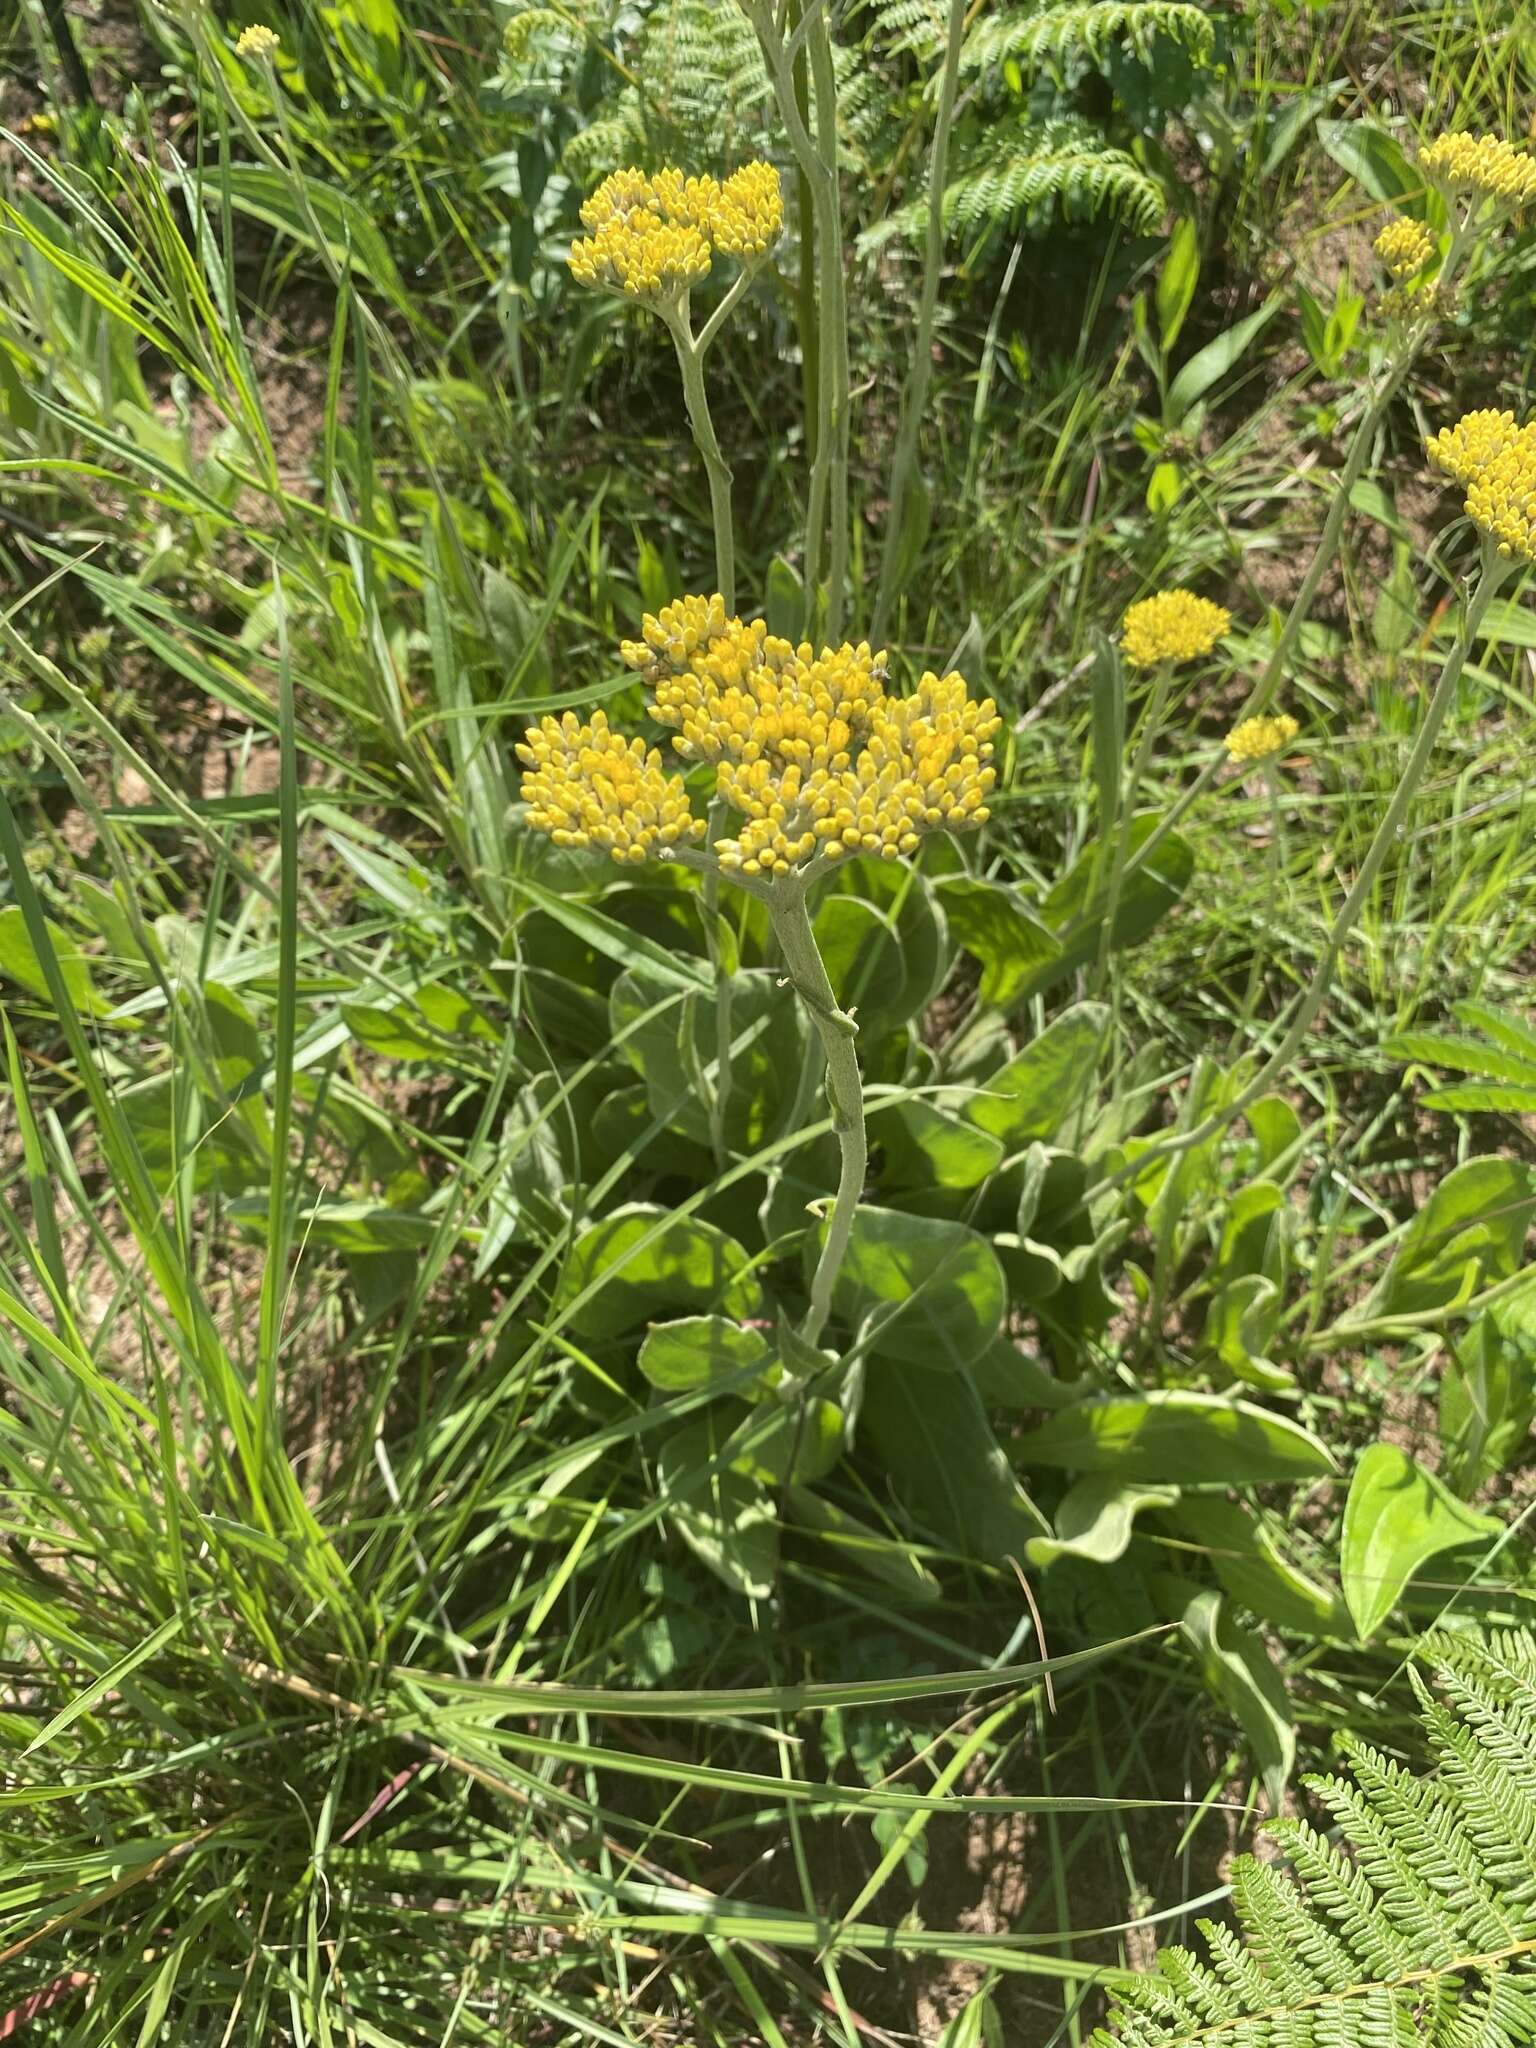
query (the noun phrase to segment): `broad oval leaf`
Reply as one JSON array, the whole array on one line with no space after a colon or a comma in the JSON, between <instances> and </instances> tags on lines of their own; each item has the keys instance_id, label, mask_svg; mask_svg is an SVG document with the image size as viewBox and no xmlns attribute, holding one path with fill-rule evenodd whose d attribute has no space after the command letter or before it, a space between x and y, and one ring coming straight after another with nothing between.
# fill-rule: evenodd
<instances>
[{"instance_id":1,"label":"broad oval leaf","mask_svg":"<svg viewBox=\"0 0 1536 2048\"><path fill-rule=\"evenodd\" d=\"M725 1444L730 1420L728 1408L715 1407L668 1438L658 1456L658 1476L669 1522L699 1559L731 1589L749 1598L764 1598L772 1593L777 1569L779 1533L771 1499L755 1481L732 1466Z\"/></svg>"},{"instance_id":2,"label":"broad oval leaf","mask_svg":"<svg viewBox=\"0 0 1536 2048\"><path fill-rule=\"evenodd\" d=\"M1421 1313L1449 1306L1518 1271L1536 1200L1531 1169L1517 1160L1485 1156L1463 1162L1443 1179L1410 1223L1387 1270L1362 1311L1364 1318Z\"/></svg>"},{"instance_id":3,"label":"broad oval leaf","mask_svg":"<svg viewBox=\"0 0 1536 2048\"><path fill-rule=\"evenodd\" d=\"M715 1314L680 1318L652 1325L641 1345L637 1363L648 1383L665 1392L684 1392L757 1371L765 1382L772 1378L777 1362L765 1335Z\"/></svg>"},{"instance_id":4,"label":"broad oval leaf","mask_svg":"<svg viewBox=\"0 0 1536 2048\"><path fill-rule=\"evenodd\" d=\"M594 1341L616 1336L665 1311L690 1307L742 1321L761 1313L762 1295L743 1246L726 1233L698 1218L674 1215L655 1205L631 1204L586 1230L575 1244L563 1272L556 1305L570 1309L569 1325L580 1336Z\"/></svg>"},{"instance_id":5,"label":"broad oval leaf","mask_svg":"<svg viewBox=\"0 0 1536 2048\"><path fill-rule=\"evenodd\" d=\"M1271 1806L1280 1811L1285 1787L1294 1766L1296 1750L1294 1722L1283 1679L1256 1632L1241 1627L1228 1612L1222 1594L1206 1588L1190 1598L1181 1618L1181 1630L1196 1656L1209 1690L1228 1707L1243 1729L1259 1765Z\"/></svg>"},{"instance_id":6,"label":"broad oval leaf","mask_svg":"<svg viewBox=\"0 0 1536 2048\"><path fill-rule=\"evenodd\" d=\"M1498 1536L1502 1526L1496 1518L1474 1512L1450 1493L1443 1483L1394 1445L1378 1442L1365 1451L1356 1466L1346 1502L1341 1543L1341 1574L1345 1599L1363 1641L1386 1620L1413 1574L1432 1556L1468 1543Z\"/></svg>"},{"instance_id":7,"label":"broad oval leaf","mask_svg":"<svg viewBox=\"0 0 1536 2048\"><path fill-rule=\"evenodd\" d=\"M1188 1494L1180 1498L1176 1522L1189 1537L1205 1549L1214 1572L1229 1595L1266 1622L1296 1630L1308 1636L1348 1634L1348 1617L1338 1593L1319 1584L1283 1555L1259 1511L1247 1504L1212 1495Z\"/></svg>"},{"instance_id":8,"label":"broad oval leaf","mask_svg":"<svg viewBox=\"0 0 1536 2048\"><path fill-rule=\"evenodd\" d=\"M1061 952L1061 942L1014 887L967 875L942 876L935 884L954 939L983 966L977 998L982 1005L1007 1009L1023 996L1035 976L1054 962Z\"/></svg>"},{"instance_id":9,"label":"broad oval leaf","mask_svg":"<svg viewBox=\"0 0 1536 2048\"><path fill-rule=\"evenodd\" d=\"M1166 1508L1178 1500L1178 1488L1123 1481L1113 1474L1093 1474L1072 1484L1055 1510L1053 1536L1032 1539L1028 1547L1029 1560L1042 1566L1068 1555L1103 1564L1112 1563L1123 1555L1132 1538L1136 1516L1146 1508Z\"/></svg>"},{"instance_id":10,"label":"broad oval leaf","mask_svg":"<svg viewBox=\"0 0 1536 2048\"><path fill-rule=\"evenodd\" d=\"M979 1396L969 1381L911 1364L881 1359L870 1368L860 1416L861 1434L921 1518L968 1555L996 1564L1023 1557L1030 1539L1051 1534L1049 1525L1021 1486L986 1417Z\"/></svg>"},{"instance_id":11,"label":"broad oval leaf","mask_svg":"<svg viewBox=\"0 0 1536 2048\"><path fill-rule=\"evenodd\" d=\"M1170 1388L1085 1402L1057 1412L1038 1428L1015 1439L1012 1448L1023 1466L1042 1465L1084 1472L1110 1472L1122 1479L1197 1485L1255 1483L1273 1480L1303 1480L1330 1475L1338 1469L1327 1445L1297 1423L1246 1402Z\"/></svg>"},{"instance_id":12,"label":"broad oval leaf","mask_svg":"<svg viewBox=\"0 0 1536 2048\"><path fill-rule=\"evenodd\" d=\"M863 1324L874 1331L872 1348L878 1361L903 1360L932 1368L966 1369L996 1336L1008 1301L1002 1269L990 1245L976 1232L957 1222L862 1206L856 1214L851 1240L834 1289L834 1307L851 1324ZM807 1267L812 1268L825 1236L825 1224L807 1244ZM884 1364L875 1364L871 1376L878 1376Z\"/></svg>"},{"instance_id":13,"label":"broad oval leaf","mask_svg":"<svg viewBox=\"0 0 1536 2048\"><path fill-rule=\"evenodd\" d=\"M966 1116L981 1129L1001 1139L1011 1150L1053 1137L1072 1114L1082 1107L1094 1083L1098 1065L1106 1044L1108 1012L1103 1004L1085 1002L1068 1009L998 1072L980 1085L964 1106Z\"/></svg>"}]
</instances>

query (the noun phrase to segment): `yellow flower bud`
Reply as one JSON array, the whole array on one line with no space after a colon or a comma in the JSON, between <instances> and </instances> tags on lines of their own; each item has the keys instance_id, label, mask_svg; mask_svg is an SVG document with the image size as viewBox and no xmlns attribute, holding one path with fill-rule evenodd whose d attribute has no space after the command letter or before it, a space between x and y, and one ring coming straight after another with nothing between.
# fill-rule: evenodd
<instances>
[{"instance_id":1,"label":"yellow flower bud","mask_svg":"<svg viewBox=\"0 0 1536 2048\"><path fill-rule=\"evenodd\" d=\"M1254 716L1242 721L1228 733L1224 743L1229 757L1233 762L1252 763L1262 760L1282 750L1296 738L1299 728L1297 721L1288 714Z\"/></svg>"},{"instance_id":2,"label":"yellow flower bud","mask_svg":"<svg viewBox=\"0 0 1536 2048\"><path fill-rule=\"evenodd\" d=\"M1231 614L1226 609L1180 588L1158 594L1130 606L1123 619L1121 643L1125 661L1134 668L1147 668L1164 661L1180 662L1206 655L1231 628Z\"/></svg>"},{"instance_id":3,"label":"yellow flower bud","mask_svg":"<svg viewBox=\"0 0 1536 2048\"><path fill-rule=\"evenodd\" d=\"M242 31L234 45L236 55L244 59L257 60L274 56L280 47L280 38L273 29L265 25L253 25Z\"/></svg>"}]
</instances>

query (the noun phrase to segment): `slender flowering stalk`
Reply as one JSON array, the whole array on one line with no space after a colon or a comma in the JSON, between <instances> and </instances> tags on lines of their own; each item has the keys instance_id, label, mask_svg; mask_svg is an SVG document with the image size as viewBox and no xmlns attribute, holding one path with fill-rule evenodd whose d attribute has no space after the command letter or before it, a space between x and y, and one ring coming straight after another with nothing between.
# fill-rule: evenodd
<instances>
[{"instance_id":1,"label":"slender flowering stalk","mask_svg":"<svg viewBox=\"0 0 1536 2048\"><path fill-rule=\"evenodd\" d=\"M1145 1171L1149 1164L1206 1143L1263 1096L1283 1073L1299 1050L1325 1002L1340 955L1356 925L1416 797L1489 603L1514 565L1494 540L1484 537L1479 576L1465 597L1460 630L1447 656L1399 784L1377 828L1350 889L1329 930L1321 958L1282 1037L1256 1073L1234 1099L1187 1131L1157 1142L1105 1179L1110 1188Z\"/></svg>"},{"instance_id":2,"label":"slender flowering stalk","mask_svg":"<svg viewBox=\"0 0 1536 2048\"><path fill-rule=\"evenodd\" d=\"M1104 847L1102 857L1110 859L1096 973L1099 987L1107 976L1124 881L1129 866L1137 797L1163 724L1176 666L1209 655L1231 628L1231 613L1220 605L1182 589L1172 589L1132 604L1122 621L1120 653L1127 666L1138 670L1155 669L1150 702L1143 718L1131 769L1120 797L1120 825L1112 852Z\"/></svg>"},{"instance_id":3,"label":"slender flowering stalk","mask_svg":"<svg viewBox=\"0 0 1536 2048\"><path fill-rule=\"evenodd\" d=\"M672 339L682 377L688 418L709 484L716 559L716 580L728 607L734 606L734 533L731 495L733 479L713 422L704 375L704 360L728 317L782 233L783 205L778 173L762 161L747 164L722 181L666 167L652 176L632 167L613 172L584 203L581 216L589 235L573 241L569 254L570 271L580 284L646 305L663 321ZM710 276L717 255L739 264L738 275L698 335L692 330L689 293Z\"/></svg>"},{"instance_id":4,"label":"slender flowering stalk","mask_svg":"<svg viewBox=\"0 0 1536 2048\"><path fill-rule=\"evenodd\" d=\"M918 438L933 368L933 336L944 244L943 207L947 183L950 134L957 94L960 55L967 16L967 0L950 0L944 61L930 157L928 215L923 278L911 365L903 394L892 469L884 544L872 629L877 638L882 635L895 594L897 576L904 567L904 527L907 502L917 462Z\"/></svg>"},{"instance_id":5,"label":"slender flowering stalk","mask_svg":"<svg viewBox=\"0 0 1536 2048\"><path fill-rule=\"evenodd\" d=\"M1265 712L1281 680L1322 583L1336 556L1354 488L1363 474L1382 423L1414 361L1435 331L1438 305L1451 300L1463 258L1521 202L1536 192L1536 158L1497 137L1441 136L1423 149L1418 160L1427 180L1444 194L1451 223L1449 245L1437 275L1437 292L1402 301L1379 382L1361 414L1343 466L1337 478L1317 546L1262 673L1239 712L1239 722ZM1222 761L1216 754L1130 857L1127 875L1145 866L1214 780Z\"/></svg>"},{"instance_id":6,"label":"slender flowering stalk","mask_svg":"<svg viewBox=\"0 0 1536 2048\"><path fill-rule=\"evenodd\" d=\"M814 882L841 860L872 855L891 861L912 856L931 831L957 831L986 822L999 717L990 699L973 700L961 675L924 675L908 697L886 693L887 657L863 643L819 650L771 635L764 620L741 621L718 595L682 599L644 620L641 639L622 646L621 657L649 686L651 716L673 732L672 750L684 763L713 769L714 791L707 819L693 815L684 776L665 771L659 751L613 732L599 710L589 722L545 717L519 744L528 824L564 847L601 849L625 865L652 857L682 861L710 881L728 880L765 904L792 985L805 1005L822 1048L831 1121L840 1149L839 1180L799 1339L814 1348L825 1326L863 1189L867 1143L854 1018L840 1007L815 941L807 897Z\"/></svg>"},{"instance_id":7,"label":"slender flowering stalk","mask_svg":"<svg viewBox=\"0 0 1536 2048\"><path fill-rule=\"evenodd\" d=\"M573 243L569 258L573 277L593 288L613 291L648 304L668 328L679 367L690 426L705 469L710 495L717 587L728 612L735 604L735 551L731 472L714 425L704 371L707 353L783 230L783 203L778 173L762 161L747 164L723 181L666 168L650 177L634 168L613 173L584 204L581 215L590 235ZM732 1070L732 1004L730 979L720 944L717 866L705 875L702 911L715 985L716 1060L707 1107L716 1164L726 1165L726 1122ZM709 276L716 254L735 260L740 271L698 334L692 331L690 289Z\"/></svg>"},{"instance_id":8,"label":"slender flowering stalk","mask_svg":"<svg viewBox=\"0 0 1536 2048\"><path fill-rule=\"evenodd\" d=\"M816 231L817 307L816 418L805 536L807 627L812 622L819 588L825 584L827 633L834 638L841 632L847 569L850 366L840 193L837 166L836 81L824 0L810 0L796 34L804 37L814 101L814 136L800 107L790 55L770 0L743 0L744 9L757 35L791 147L811 202Z\"/></svg>"}]
</instances>

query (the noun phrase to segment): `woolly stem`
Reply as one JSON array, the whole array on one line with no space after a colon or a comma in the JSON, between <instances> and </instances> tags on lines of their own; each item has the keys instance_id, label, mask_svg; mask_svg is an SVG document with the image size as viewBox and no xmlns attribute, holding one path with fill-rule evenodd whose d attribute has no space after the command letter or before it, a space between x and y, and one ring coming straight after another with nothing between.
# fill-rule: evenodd
<instances>
[{"instance_id":1,"label":"woolly stem","mask_svg":"<svg viewBox=\"0 0 1536 2048\"><path fill-rule=\"evenodd\" d=\"M943 210L950 136L957 91L959 61L967 13L966 0L950 0L945 57L931 153L928 215L924 271L912 361L904 391L892 469L884 546L871 631L873 645L882 644L898 573L905 567L903 537L906 503L917 465L918 438L932 374L933 336L944 243Z\"/></svg>"},{"instance_id":2,"label":"woolly stem","mask_svg":"<svg viewBox=\"0 0 1536 2048\"><path fill-rule=\"evenodd\" d=\"M724 457L712 420L702 366L705 343L703 337L695 344L684 310L664 311L662 316L672 337L683 381L686 406L693 437L705 465L709 483L716 559L716 582L728 615L735 610L734 532L731 493L732 473ZM704 331L710 340L718 330L717 321ZM733 290L744 288L745 272Z\"/></svg>"},{"instance_id":3,"label":"woolly stem","mask_svg":"<svg viewBox=\"0 0 1536 2048\"><path fill-rule=\"evenodd\" d=\"M816 260L818 281L815 439L805 538L805 579L809 629L825 562L826 637L835 643L841 635L848 551L849 354L841 214L837 170L836 84L824 0L810 0L798 32L803 34L814 89L815 139L803 118L785 46L766 0L756 0L750 11L796 162L810 191L816 227Z\"/></svg>"},{"instance_id":4,"label":"woolly stem","mask_svg":"<svg viewBox=\"0 0 1536 2048\"><path fill-rule=\"evenodd\" d=\"M849 1245L867 1168L867 1143L861 1075L855 1045L857 1025L839 1006L816 942L807 909L803 876L777 879L767 906L790 980L808 1010L823 1048L827 1096L840 1153L840 1176L824 1242L812 1282L809 1308L799 1334L807 1344L815 1347L829 1317L836 1280Z\"/></svg>"}]
</instances>

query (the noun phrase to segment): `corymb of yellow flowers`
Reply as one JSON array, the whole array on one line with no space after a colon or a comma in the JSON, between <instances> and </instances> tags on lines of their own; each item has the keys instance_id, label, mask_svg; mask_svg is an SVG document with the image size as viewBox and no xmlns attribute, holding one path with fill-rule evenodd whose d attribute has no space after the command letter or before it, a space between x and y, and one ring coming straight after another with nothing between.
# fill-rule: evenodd
<instances>
[{"instance_id":1,"label":"corymb of yellow flowers","mask_svg":"<svg viewBox=\"0 0 1536 2048\"><path fill-rule=\"evenodd\" d=\"M1231 614L1221 606L1181 589L1158 593L1129 607L1123 619L1121 645L1126 663L1135 668L1149 668L1164 662L1183 662L1208 654L1231 628Z\"/></svg>"},{"instance_id":2,"label":"corymb of yellow flowers","mask_svg":"<svg viewBox=\"0 0 1536 2048\"><path fill-rule=\"evenodd\" d=\"M1419 164L1429 178L1448 192L1496 200L1507 205L1522 205L1536 198L1536 159L1501 137L1458 134L1439 136L1420 153Z\"/></svg>"},{"instance_id":3,"label":"corymb of yellow flowers","mask_svg":"<svg viewBox=\"0 0 1536 2048\"><path fill-rule=\"evenodd\" d=\"M1295 739L1299 731L1297 720L1288 714L1254 716L1243 720L1228 733L1224 743L1229 757L1233 762L1250 763L1261 761L1281 751Z\"/></svg>"},{"instance_id":4,"label":"corymb of yellow flowers","mask_svg":"<svg viewBox=\"0 0 1536 2048\"><path fill-rule=\"evenodd\" d=\"M1403 217L1390 222L1376 238L1373 246L1385 269L1398 283L1405 283L1422 272L1437 250L1436 238L1426 224L1416 219Z\"/></svg>"},{"instance_id":5,"label":"corymb of yellow flowers","mask_svg":"<svg viewBox=\"0 0 1536 2048\"><path fill-rule=\"evenodd\" d=\"M280 39L277 33L269 26L257 24L246 28L238 37L235 44L235 52L240 58L258 60L274 55L279 48Z\"/></svg>"},{"instance_id":6,"label":"corymb of yellow flowers","mask_svg":"<svg viewBox=\"0 0 1536 2048\"><path fill-rule=\"evenodd\" d=\"M644 619L642 640L621 647L624 662L645 677L655 720L673 729L672 749L683 761L715 768L714 800L740 816L737 832L713 840L713 855L724 872L756 884L863 853L893 859L914 854L926 832L959 830L986 822L998 715L991 699L974 700L962 676L925 674L910 697L885 694L886 656L862 644L817 651L770 634L764 621L729 616L719 595L685 598ZM683 775L665 773L659 752L613 733L598 711L589 723L545 717L518 748L528 822L563 846L603 848L623 863L681 854L705 836L706 822L692 813Z\"/></svg>"},{"instance_id":7,"label":"corymb of yellow flowers","mask_svg":"<svg viewBox=\"0 0 1536 2048\"><path fill-rule=\"evenodd\" d=\"M612 173L580 209L589 236L572 242L569 258L572 275L585 286L652 300L674 299L709 276L714 254L721 253L750 268L770 251L783 229L783 200L777 171L765 162L753 162L720 181L709 175L691 177L668 167L650 176L634 168Z\"/></svg>"},{"instance_id":8,"label":"corymb of yellow flowers","mask_svg":"<svg viewBox=\"0 0 1536 2048\"><path fill-rule=\"evenodd\" d=\"M1511 412L1486 409L1466 414L1452 427L1441 430L1426 443L1430 462L1464 486L1466 513L1493 544L1500 556L1536 563L1536 423L1517 424Z\"/></svg>"}]
</instances>

